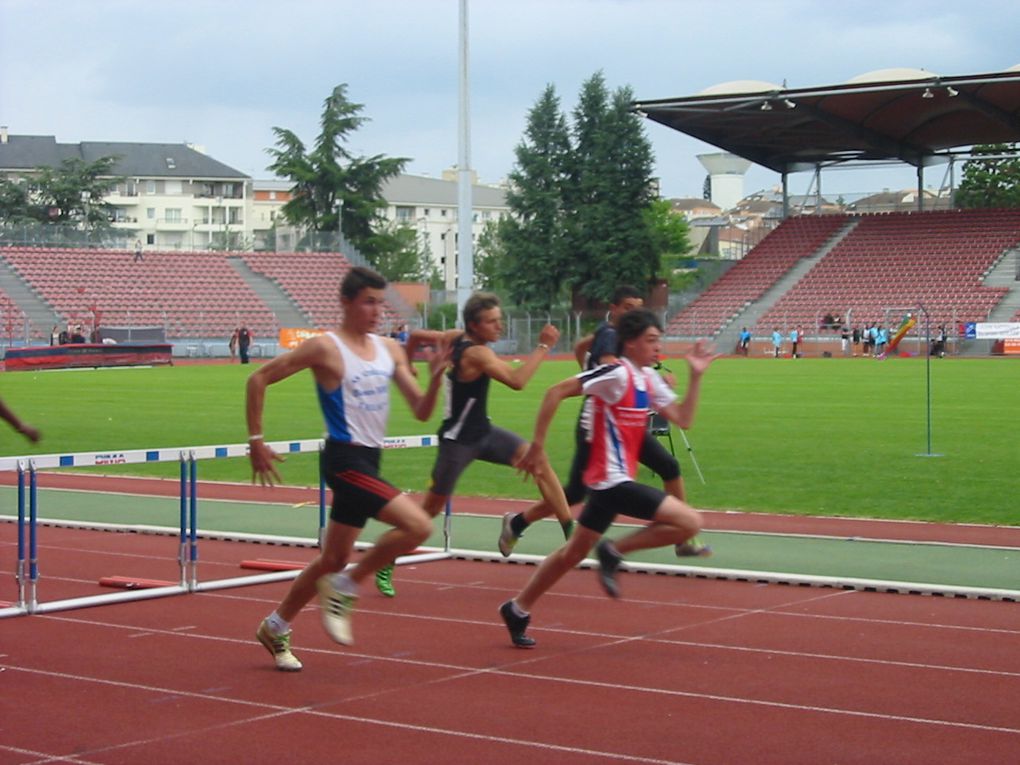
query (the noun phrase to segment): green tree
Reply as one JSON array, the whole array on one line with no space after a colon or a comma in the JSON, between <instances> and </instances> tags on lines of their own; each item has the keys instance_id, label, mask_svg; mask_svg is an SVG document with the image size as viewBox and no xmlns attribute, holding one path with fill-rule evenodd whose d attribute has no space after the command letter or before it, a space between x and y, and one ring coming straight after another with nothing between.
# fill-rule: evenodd
<instances>
[{"instance_id":1,"label":"green tree","mask_svg":"<svg viewBox=\"0 0 1020 765\"><path fill-rule=\"evenodd\" d=\"M963 177L955 196L955 204L961 208L1020 207L1020 157L1017 144L992 144L975 146L973 153L980 156L969 160L963 165ZM983 154L985 158L978 158Z\"/></svg>"},{"instance_id":2,"label":"green tree","mask_svg":"<svg viewBox=\"0 0 1020 765\"><path fill-rule=\"evenodd\" d=\"M0 221L7 223L20 223L36 219L31 210L30 195L27 181L23 179L14 180L6 178L0 178Z\"/></svg>"},{"instance_id":3,"label":"green tree","mask_svg":"<svg viewBox=\"0 0 1020 765\"><path fill-rule=\"evenodd\" d=\"M92 162L75 159L64 160L58 167L40 166L32 174L15 181L5 179L0 182L0 218L14 222L34 221L45 224L76 224L92 230L109 229L112 209L104 200L119 179L111 174L118 158L108 155Z\"/></svg>"},{"instance_id":4,"label":"green tree","mask_svg":"<svg viewBox=\"0 0 1020 765\"><path fill-rule=\"evenodd\" d=\"M678 273L682 261L688 256L691 249L689 225L683 216L673 212L671 202L663 199L655 199L644 210L644 221L650 233L653 250L661 254L661 273L668 280L670 288L679 288L690 280L686 274L681 279Z\"/></svg>"},{"instance_id":5,"label":"green tree","mask_svg":"<svg viewBox=\"0 0 1020 765\"><path fill-rule=\"evenodd\" d=\"M319 135L310 151L292 130L273 127L277 147L266 150L274 158L269 167L277 176L293 181L292 199L281 208L288 221L316 232L335 232L340 228L347 239L362 252L374 267L380 259L389 259L398 243L391 240L397 233L386 229L382 213L386 206L381 190L385 181L401 173L408 160L377 155L369 157L355 156L346 147L351 134L369 119L360 115L364 105L350 102L346 95L347 84L339 84L324 101Z\"/></svg>"},{"instance_id":6,"label":"green tree","mask_svg":"<svg viewBox=\"0 0 1020 765\"><path fill-rule=\"evenodd\" d=\"M547 309L562 302L571 292L589 300L606 300L620 283L645 285L662 271L662 256L676 246L672 238L652 225L659 220L648 208L655 198L652 175L653 155L640 118L631 110L632 94L628 87L610 93L600 72L584 82L569 126L552 87L548 86L529 115L524 138L517 148L508 201L512 217L502 220L495 232L499 244L486 246L488 262L482 268L488 281L507 291L513 301Z\"/></svg>"},{"instance_id":7,"label":"green tree","mask_svg":"<svg viewBox=\"0 0 1020 765\"><path fill-rule=\"evenodd\" d=\"M584 83L575 116L575 186L568 198L568 219L573 223L571 233L574 252L584 255L575 259L574 279L578 294L589 299L607 300L617 285L624 283L642 285L655 278L660 268L661 255L646 221L645 210L655 197L652 176L653 156L640 119L631 109L632 94L629 88L620 88L610 95L600 72Z\"/></svg>"},{"instance_id":8,"label":"green tree","mask_svg":"<svg viewBox=\"0 0 1020 765\"><path fill-rule=\"evenodd\" d=\"M509 291L503 281L503 274L513 270L513 266L510 262L503 239L500 233L500 222L509 219L505 219L487 221L476 243L474 261L474 274L477 287L482 290L497 292Z\"/></svg>"},{"instance_id":9,"label":"green tree","mask_svg":"<svg viewBox=\"0 0 1020 765\"><path fill-rule=\"evenodd\" d=\"M381 228L379 233L371 235L369 247L375 252L374 267L389 281L422 281L429 277L429 263L416 231L409 226L392 223Z\"/></svg>"},{"instance_id":10,"label":"green tree","mask_svg":"<svg viewBox=\"0 0 1020 765\"><path fill-rule=\"evenodd\" d=\"M493 243L486 243L493 261L485 266L486 278L504 286L516 304L530 303L547 310L561 301L565 294L567 280L572 270L567 232L564 222L564 190L570 183L571 144L565 116L560 109L560 102L553 86L549 85L529 113L524 138L515 149L515 164L510 174L510 187L506 200L513 216L502 219L493 233L498 233L500 243L497 251Z\"/></svg>"}]
</instances>

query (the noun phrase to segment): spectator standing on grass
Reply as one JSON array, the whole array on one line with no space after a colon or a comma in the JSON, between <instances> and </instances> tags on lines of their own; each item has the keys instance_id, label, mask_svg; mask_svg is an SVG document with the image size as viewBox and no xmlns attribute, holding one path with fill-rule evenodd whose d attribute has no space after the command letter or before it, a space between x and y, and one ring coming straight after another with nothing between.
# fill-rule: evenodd
<instances>
[{"instance_id":1,"label":"spectator standing on grass","mask_svg":"<svg viewBox=\"0 0 1020 765\"><path fill-rule=\"evenodd\" d=\"M229 340L228 345L230 355L231 363L235 361L237 357L237 353L239 337L239 329L235 329L232 333Z\"/></svg>"},{"instance_id":2,"label":"spectator standing on grass","mask_svg":"<svg viewBox=\"0 0 1020 765\"><path fill-rule=\"evenodd\" d=\"M789 337L791 344L791 358L797 359L798 355L798 345L801 335L799 328L794 328L790 333Z\"/></svg>"},{"instance_id":3,"label":"spectator standing on grass","mask_svg":"<svg viewBox=\"0 0 1020 765\"><path fill-rule=\"evenodd\" d=\"M264 441L262 422L266 388L303 370L311 370L329 435L320 458L322 473L333 494L329 520L318 556L301 572L278 607L258 626L256 638L271 654L279 671L299 671L303 666L290 650L291 624L305 604L318 592L323 626L333 640L344 645L354 644L350 618L358 597L358 587L343 570L369 517L391 526L359 562L369 572L418 546L431 533L431 520L421 507L378 474L389 409L391 379L408 403L415 417L424 422L431 416L438 394L446 357L438 355L430 361L431 381L424 393L410 373L406 353L394 340L374 334L382 314L386 279L368 268L352 267L342 281L340 296L343 318L338 329L310 339L259 368L247 379L246 412L253 479L271 485L281 480L273 463L284 461Z\"/></svg>"},{"instance_id":4,"label":"spectator standing on grass","mask_svg":"<svg viewBox=\"0 0 1020 765\"><path fill-rule=\"evenodd\" d=\"M888 340L888 334L886 329L880 324L875 327L874 344L874 356L884 356L885 352L885 347Z\"/></svg>"},{"instance_id":5,"label":"spectator standing on grass","mask_svg":"<svg viewBox=\"0 0 1020 765\"><path fill-rule=\"evenodd\" d=\"M470 296L463 308L463 331L457 329L445 331L416 330L406 349L411 358L418 346L441 343L451 347L451 368L446 377L445 416L438 433L439 447L431 475L431 483L423 502L425 512L433 519L445 508L462 473L476 460L512 467L518 464L529 444L516 434L492 424L488 415L489 382L495 380L513 390L523 390L559 338L559 331L549 323L540 331L536 347L520 366L514 367L496 355L490 345L502 338L503 326L499 297L491 293L479 292ZM546 463L535 466L534 478L543 499L534 506L534 513L540 517L555 514L568 538L573 524L562 487L551 466ZM391 561L376 572L376 585L382 594L392 598L396 594L392 583L393 565ZM358 566L351 575L356 580L363 575Z\"/></svg>"},{"instance_id":6,"label":"spectator standing on grass","mask_svg":"<svg viewBox=\"0 0 1020 765\"><path fill-rule=\"evenodd\" d=\"M592 447L583 478L591 490L575 531L566 544L545 558L523 589L512 599L502 604L499 611L515 647L532 648L536 641L526 634L533 606L558 580L583 560L596 544L599 580L608 595L619 597L616 573L626 554L645 549L681 544L694 537L702 526L699 512L669 493L634 481L650 412L657 411L676 426L687 429L692 424L698 401L702 376L716 356L713 346L696 343L686 357L690 374L684 402L678 404L676 395L653 368L660 355L662 330L653 312L641 309L625 313L618 322L618 364L600 366L549 387L537 415L532 443L519 468L526 470L545 460L544 445L547 433L558 406L565 398L586 394L593 400ZM619 513L646 521L647 525L613 542L605 539L599 541Z\"/></svg>"},{"instance_id":7,"label":"spectator standing on grass","mask_svg":"<svg viewBox=\"0 0 1020 765\"><path fill-rule=\"evenodd\" d=\"M946 342L946 333L944 325L939 325L937 328L936 335L933 344L932 355L936 355L940 358L944 358Z\"/></svg>"},{"instance_id":8,"label":"spectator standing on grass","mask_svg":"<svg viewBox=\"0 0 1020 765\"><path fill-rule=\"evenodd\" d=\"M237 330L237 345L240 357L240 364L249 364L249 352L250 346L253 340L253 335L244 325Z\"/></svg>"},{"instance_id":9,"label":"spectator standing on grass","mask_svg":"<svg viewBox=\"0 0 1020 765\"><path fill-rule=\"evenodd\" d=\"M844 324L840 327L841 352L844 357L849 355L850 349L849 345L850 341L850 332L848 327Z\"/></svg>"},{"instance_id":10,"label":"spectator standing on grass","mask_svg":"<svg viewBox=\"0 0 1020 765\"><path fill-rule=\"evenodd\" d=\"M779 358L781 354L782 350L783 337L778 328L775 328L772 334L772 342L774 349L774 357Z\"/></svg>"},{"instance_id":11,"label":"spectator standing on grass","mask_svg":"<svg viewBox=\"0 0 1020 765\"><path fill-rule=\"evenodd\" d=\"M746 357L748 356L749 346L751 338L751 333L746 326L742 328L739 337L738 348L740 353Z\"/></svg>"},{"instance_id":12,"label":"spectator standing on grass","mask_svg":"<svg viewBox=\"0 0 1020 765\"><path fill-rule=\"evenodd\" d=\"M860 346L861 338L862 333L860 328L855 326L852 331L852 336L853 356L857 357Z\"/></svg>"}]
</instances>

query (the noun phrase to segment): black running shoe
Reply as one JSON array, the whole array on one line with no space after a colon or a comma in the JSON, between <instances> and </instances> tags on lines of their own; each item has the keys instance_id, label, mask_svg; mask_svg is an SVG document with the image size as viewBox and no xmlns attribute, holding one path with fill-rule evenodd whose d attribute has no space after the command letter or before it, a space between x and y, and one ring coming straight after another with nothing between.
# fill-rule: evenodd
<instances>
[{"instance_id":1,"label":"black running shoe","mask_svg":"<svg viewBox=\"0 0 1020 765\"><path fill-rule=\"evenodd\" d=\"M531 648L535 646L536 641L525 634L530 621L530 615L521 617L516 615L513 610L512 601L507 601L500 606L499 612L505 623L509 632L513 645L519 648Z\"/></svg>"},{"instance_id":2,"label":"black running shoe","mask_svg":"<svg viewBox=\"0 0 1020 765\"><path fill-rule=\"evenodd\" d=\"M599 565L598 573L600 582L608 595L613 598L619 598L619 587L615 577L623 558L620 554L610 547L608 540L601 540L596 548L596 554Z\"/></svg>"}]
</instances>

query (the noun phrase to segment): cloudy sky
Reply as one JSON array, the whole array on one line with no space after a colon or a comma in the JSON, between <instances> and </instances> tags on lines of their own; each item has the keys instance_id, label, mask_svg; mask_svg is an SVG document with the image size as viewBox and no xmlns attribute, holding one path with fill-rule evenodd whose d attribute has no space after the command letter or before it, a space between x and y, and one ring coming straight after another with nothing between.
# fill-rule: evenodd
<instances>
[{"instance_id":1,"label":"cloudy sky","mask_svg":"<svg viewBox=\"0 0 1020 765\"><path fill-rule=\"evenodd\" d=\"M0 0L0 122L14 134L53 135L61 142L97 141L188 142L203 146L209 155L254 177L265 178L274 125L292 129L308 144L315 140L323 99L341 82L371 121L354 135L351 146L356 153L409 157L408 172L437 176L458 161L458 0L37 0ZM554 85L565 111L573 110L582 81L601 69L611 89L626 85L642 100L692 95L721 82L750 78L801 87L837 83L878 68L911 67L946 75L983 73L1020 65L1020 4L1014 0L859 0L849 3L809 0L469 0L472 164L483 182L496 182L510 172L528 113L547 84ZM650 122L646 126L665 196L699 196L705 173L695 155L717 149ZM914 185L913 170L828 173L822 191L849 192ZM777 184L776 174L756 167L747 173L746 192ZM806 191L809 174L792 176L791 191ZM927 181L938 186L941 174L930 171Z\"/></svg>"}]
</instances>

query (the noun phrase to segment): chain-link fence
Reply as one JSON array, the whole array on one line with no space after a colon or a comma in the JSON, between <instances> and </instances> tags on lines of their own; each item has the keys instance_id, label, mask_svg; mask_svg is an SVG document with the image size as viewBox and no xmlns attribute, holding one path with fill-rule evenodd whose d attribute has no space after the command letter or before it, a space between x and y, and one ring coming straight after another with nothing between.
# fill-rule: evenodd
<instances>
[{"instance_id":1,"label":"chain-link fence","mask_svg":"<svg viewBox=\"0 0 1020 765\"><path fill-rule=\"evenodd\" d=\"M3 222L0 226L0 246L103 248L108 249L130 249L136 237L134 233L107 228L97 229L83 229L76 225L44 224L31 222L21 223Z\"/></svg>"}]
</instances>

